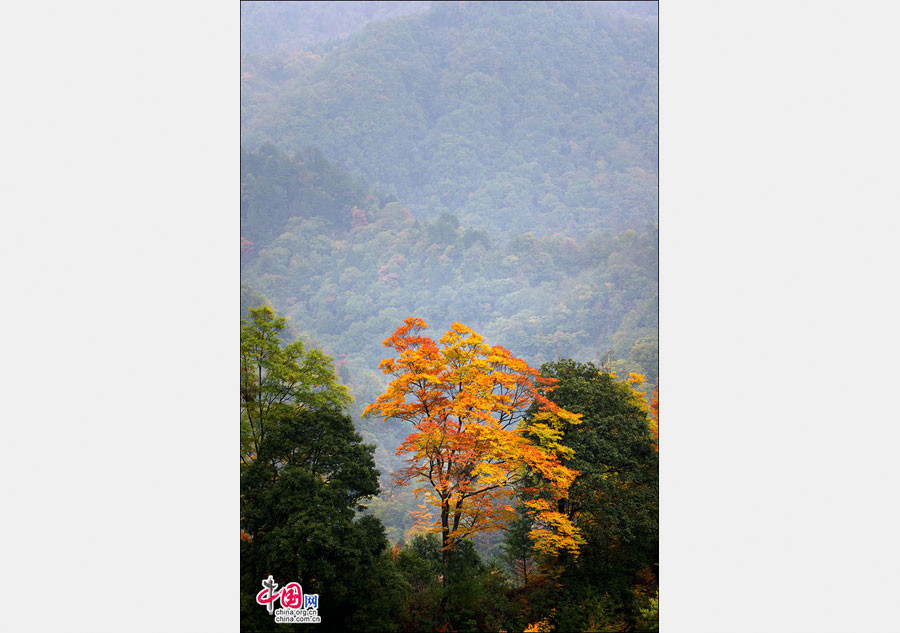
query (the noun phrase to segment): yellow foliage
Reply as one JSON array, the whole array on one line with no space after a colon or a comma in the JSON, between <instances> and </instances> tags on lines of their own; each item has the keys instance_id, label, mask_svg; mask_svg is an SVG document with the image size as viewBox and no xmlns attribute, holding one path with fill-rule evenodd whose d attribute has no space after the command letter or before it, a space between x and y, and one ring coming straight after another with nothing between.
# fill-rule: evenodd
<instances>
[{"instance_id":1,"label":"yellow foliage","mask_svg":"<svg viewBox=\"0 0 900 633\"><path fill-rule=\"evenodd\" d=\"M546 618L530 624L524 629L524 633L549 633L553 631L553 628L548 619Z\"/></svg>"},{"instance_id":2,"label":"yellow foliage","mask_svg":"<svg viewBox=\"0 0 900 633\"><path fill-rule=\"evenodd\" d=\"M477 532L501 529L512 514L504 501L529 470L540 473L546 482L543 491L553 502L567 497L568 489L578 473L562 464L561 459L571 457L572 451L560 443L563 423L580 424L581 416L563 409L546 398L554 383L500 346L486 346L482 337L464 325L456 322L437 342L421 334L428 326L422 319L409 318L383 343L396 351L396 357L383 360L379 368L393 378L385 392L365 408L364 414L407 421L415 428L396 451L408 455L408 466L394 474L398 483L422 482L426 501L414 514L420 527L443 532L446 549ZM545 500L546 506L531 508L541 528L533 534L543 552L564 549L577 553L581 541L577 529L566 516L551 511L552 506ZM524 416L532 405L537 405L526 435L522 432ZM439 510L435 513L427 512L425 503Z\"/></svg>"}]
</instances>

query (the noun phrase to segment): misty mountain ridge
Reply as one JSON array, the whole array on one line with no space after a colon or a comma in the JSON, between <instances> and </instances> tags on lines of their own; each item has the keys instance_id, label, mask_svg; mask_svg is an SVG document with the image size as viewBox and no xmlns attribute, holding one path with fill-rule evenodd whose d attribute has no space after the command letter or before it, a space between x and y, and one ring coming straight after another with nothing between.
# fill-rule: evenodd
<instances>
[{"instance_id":1,"label":"misty mountain ridge","mask_svg":"<svg viewBox=\"0 0 900 633\"><path fill-rule=\"evenodd\" d=\"M317 45L302 53L244 62L242 84L242 140L248 150L269 141L288 153L314 146L372 187L401 199L414 216L426 219L450 212L468 226L505 234L518 233L582 235L587 231L642 230L655 221L657 204L657 26L655 2L646 7L620 3L439 3L425 13L367 25L363 31L334 46Z\"/></svg>"}]
</instances>

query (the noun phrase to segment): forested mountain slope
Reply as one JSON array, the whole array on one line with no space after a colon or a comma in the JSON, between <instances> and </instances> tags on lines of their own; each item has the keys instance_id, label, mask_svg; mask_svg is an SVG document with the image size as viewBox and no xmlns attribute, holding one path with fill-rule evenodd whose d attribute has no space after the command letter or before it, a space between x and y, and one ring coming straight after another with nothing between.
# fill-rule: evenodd
<instances>
[{"instance_id":1,"label":"forested mountain slope","mask_svg":"<svg viewBox=\"0 0 900 633\"><path fill-rule=\"evenodd\" d=\"M244 56L280 54L290 55L315 44L345 38L363 29L368 23L426 11L430 3L426 1L381 0L333 2L307 0L301 1L266 2L241 1L241 51Z\"/></svg>"},{"instance_id":2,"label":"forested mountain slope","mask_svg":"<svg viewBox=\"0 0 900 633\"><path fill-rule=\"evenodd\" d=\"M650 390L658 375L657 118L656 3L466 3L446 2L419 14L381 16L360 14L364 4L331 7L329 21L300 15L291 6L268 3L242 9L241 310L266 303L290 319L282 335L335 357L338 376L356 400L350 410L364 441L376 444L375 457L386 490L370 506L396 541L410 526L411 496L388 494L389 474L400 465L395 450L410 429L397 422L360 418L362 411L386 386L377 364L387 354L381 343L409 316L422 317L438 334L458 320L534 366L564 358L605 363L605 369L646 374ZM340 42L324 37L342 37L343 22L367 26Z\"/></svg>"},{"instance_id":3,"label":"forested mountain slope","mask_svg":"<svg viewBox=\"0 0 900 633\"><path fill-rule=\"evenodd\" d=\"M254 150L267 141L288 152L314 146L378 190L396 195L416 218L427 219L451 212L464 226L503 235L531 232L540 237L558 233L574 237L593 231L644 230L655 221L657 204L657 24L655 3L515 3L437 2L428 12L370 24L362 32L339 44L318 44L289 55L245 56L242 62L242 136L244 147Z\"/></svg>"},{"instance_id":4,"label":"forested mountain slope","mask_svg":"<svg viewBox=\"0 0 900 633\"><path fill-rule=\"evenodd\" d=\"M525 233L506 241L494 234L465 226L449 213L430 220L418 220L403 203L374 193L314 150L289 157L270 144L258 152L242 153L242 227L253 240L245 239L242 272L243 294L248 306L270 300L279 312L289 317L291 332L336 358L339 376L356 399L355 414L384 388L383 378L376 368L385 351L381 343L408 315L423 318L438 331L445 331L455 320L469 325L492 342L509 348L534 366L563 357L597 362L611 349L618 370L645 373L651 386L657 376L658 337L657 230L589 233L577 240L557 233L543 237ZM379 445L376 458L383 473L396 466L392 448L404 437L406 430L363 419L359 425L366 439Z\"/></svg>"}]
</instances>

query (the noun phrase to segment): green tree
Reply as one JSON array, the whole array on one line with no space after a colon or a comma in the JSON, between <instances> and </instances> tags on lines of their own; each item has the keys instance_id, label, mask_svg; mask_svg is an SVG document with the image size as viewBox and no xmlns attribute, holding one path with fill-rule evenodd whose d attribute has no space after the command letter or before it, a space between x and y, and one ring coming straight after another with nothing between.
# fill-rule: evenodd
<instances>
[{"instance_id":1,"label":"green tree","mask_svg":"<svg viewBox=\"0 0 900 633\"><path fill-rule=\"evenodd\" d=\"M440 576L441 564L440 543L435 535L417 535L397 552L397 564L404 576L409 588L402 612L401 631L408 632L435 630L443 590Z\"/></svg>"},{"instance_id":2,"label":"green tree","mask_svg":"<svg viewBox=\"0 0 900 633\"><path fill-rule=\"evenodd\" d=\"M449 554L448 568L450 581L445 587L442 582L443 557L440 538L434 533L417 535L397 553L397 563L410 587L400 624L402 631L454 630L460 633L479 631L496 631L510 628L508 622L510 607L506 595L510 588L508 581L496 564L483 564L472 541L464 541Z\"/></svg>"},{"instance_id":3,"label":"green tree","mask_svg":"<svg viewBox=\"0 0 900 633\"><path fill-rule=\"evenodd\" d=\"M510 523L501 547L503 561L507 563L515 579L523 585L527 585L530 578L535 575L537 565L532 541L528 533L533 529L534 521L520 506L516 519Z\"/></svg>"},{"instance_id":4,"label":"green tree","mask_svg":"<svg viewBox=\"0 0 900 633\"><path fill-rule=\"evenodd\" d=\"M561 601L579 605L566 613L570 628L579 616L585 618L581 626L586 626L601 611L613 618L612 607L631 628L639 616L636 595L655 590L658 562L658 456L652 436L647 403L628 383L617 380L614 374L603 373L591 363L580 363L567 359L542 365L542 375L560 381L548 397L558 405L583 416L581 424L564 426L560 442L574 451L566 465L580 472L570 489L568 499L560 501L560 507L582 531L586 541L577 560L564 560L563 589L580 598Z\"/></svg>"},{"instance_id":5,"label":"green tree","mask_svg":"<svg viewBox=\"0 0 900 633\"><path fill-rule=\"evenodd\" d=\"M396 605L403 601L403 580L386 554L388 544L382 523L370 515L353 520L365 500L378 493L378 472L374 466L373 446L363 444L349 417L333 407L292 411L272 422L261 442L258 457L245 468L241 477L241 523L242 621L244 630L271 630L273 623L266 611L254 602L262 579L271 574L280 585L296 580L306 593L320 593L319 611L323 630L389 630L389 623L398 615Z\"/></svg>"},{"instance_id":6,"label":"green tree","mask_svg":"<svg viewBox=\"0 0 900 633\"><path fill-rule=\"evenodd\" d=\"M389 631L405 595L405 580L387 553L388 542L381 521L369 515L353 520L365 502L380 491L371 445L364 444L342 408L350 402L345 388L338 384L329 358L317 350L305 350L301 343L284 343L286 321L266 306L250 309L250 319L241 323L241 619L243 631L270 631L276 626L270 615L254 601L262 580L270 575L282 586L290 582L300 583L305 593L320 593L321 630Z\"/></svg>"},{"instance_id":7,"label":"green tree","mask_svg":"<svg viewBox=\"0 0 900 633\"><path fill-rule=\"evenodd\" d=\"M302 342L298 341L284 345L282 338L287 322L266 305L250 309L250 320L241 320L241 365L240 388L241 418L241 460L244 467L255 460L259 454L263 440L274 421L305 409L329 406L341 408L350 403L350 397L346 388L338 383L331 364L333 360L318 350L305 350Z\"/></svg>"}]
</instances>

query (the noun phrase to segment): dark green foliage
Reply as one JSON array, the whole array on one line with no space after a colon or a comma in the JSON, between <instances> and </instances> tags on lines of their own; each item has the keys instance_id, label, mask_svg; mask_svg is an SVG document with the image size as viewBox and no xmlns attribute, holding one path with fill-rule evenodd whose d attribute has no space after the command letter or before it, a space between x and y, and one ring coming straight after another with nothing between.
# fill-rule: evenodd
<instances>
[{"instance_id":1,"label":"dark green foliage","mask_svg":"<svg viewBox=\"0 0 900 633\"><path fill-rule=\"evenodd\" d=\"M402 581L386 562L388 544L381 521L369 516L353 519L361 501L378 493L377 473L372 456L373 447L361 443L349 417L334 409L304 410L281 419L263 439L258 459L245 469L241 476L242 528L253 539L241 544L242 592L251 596L242 612L247 630L272 630L271 616L251 599L261 587L260 581L271 573L282 585L292 581L299 582L306 593L319 593L323 630L345 631L352 620L355 631L367 621L390 622L397 614L395 605L403 588ZM384 598L373 603L364 598L370 595Z\"/></svg>"},{"instance_id":2,"label":"dark green foliage","mask_svg":"<svg viewBox=\"0 0 900 633\"><path fill-rule=\"evenodd\" d=\"M285 343L281 339L286 323L268 307L250 308L250 319L241 323L241 411L242 415L241 486L241 597L242 631L275 631L274 618L254 600L263 580L271 574L281 587L290 582L300 582L305 593L319 593L322 630L390 630L389 623L395 620L405 585L387 554L388 544L381 521L368 515L354 520L364 501L378 494L379 486L372 445L363 444L350 419L339 407L347 402L345 390L337 384L328 358L316 350L306 350L300 342Z\"/></svg>"},{"instance_id":3,"label":"dark green foliage","mask_svg":"<svg viewBox=\"0 0 900 633\"><path fill-rule=\"evenodd\" d=\"M404 577L409 588L402 611L402 620L400 628L403 631L421 631L432 630L439 610L442 593L440 578L440 556L439 545L434 538L435 546L431 549L427 540L423 537L417 537L397 553L396 562Z\"/></svg>"},{"instance_id":4,"label":"dark green foliage","mask_svg":"<svg viewBox=\"0 0 900 633\"><path fill-rule=\"evenodd\" d=\"M504 628L510 617L510 604L506 594L512 587L506 576L495 563L484 565L471 541L464 541L450 554L449 571L450 582L445 591L442 587L440 538L434 534L416 536L396 553L396 563L406 580L409 589L403 611L401 630L410 632L427 631L450 624L450 629L461 632L496 631ZM440 611L443 596L447 597L445 609Z\"/></svg>"},{"instance_id":5,"label":"dark green foliage","mask_svg":"<svg viewBox=\"0 0 900 633\"><path fill-rule=\"evenodd\" d=\"M574 456L565 464L581 472L570 490L569 512L590 537L591 546L585 549L583 567L588 568L609 568L614 561L634 571L655 562L658 515L658 455L652 442L647 413L633 396L628 385L600 372L592 363L578 363L569 359L543 365L542 374L560 381L549 398L569 411L583 414L583 423L565 429L563 444L574 450ZM591 565L590 556L599 557L595 565Z\"/></svg>"},{"instance_id":6,"label":"dark green foliage","mask_svg":"<svg viewBox=\"0 0 900 633\"><path fill-rule=\"evenodd\" d=\"M534 523L532 518L526 514L519 507L517 518L508 526L502 546L502 559L507 565L513 578L522 585L527 585L529 581L533 579L537 571L537 563L535 554L533 550L533 543L529 535Z\"/></svg>"},{"instance_id":7,"label":"dark green foliage","mask_svg":"<svg viewBox=\"0 0 900 633\"><path fill-rule=\"evenodd\" d=\"M627 384L599 371L592 363L579 363L568 359L543 365L542 374L560 381L549 398L564 408L583 415L582 424L565 426L562 443L575 451L566 465L580 472L560 509L570 515L587 540L577 561L563 560L562 584L558 591L548 593L552 600L571 607L556 610L560 630L584 630L592 622L619 620L633 628L639 615L641 597L655 589L658 560L658 456L651 438L647 414Z\"/></svg>"}]
</instances>

